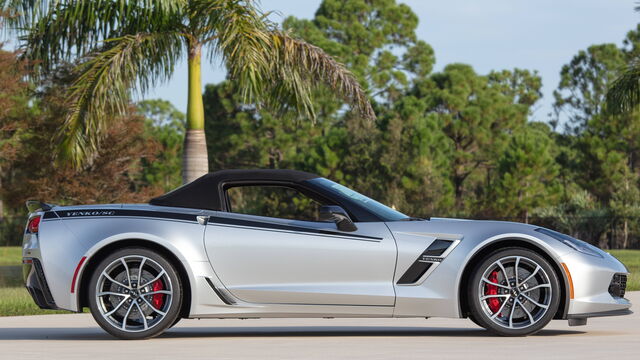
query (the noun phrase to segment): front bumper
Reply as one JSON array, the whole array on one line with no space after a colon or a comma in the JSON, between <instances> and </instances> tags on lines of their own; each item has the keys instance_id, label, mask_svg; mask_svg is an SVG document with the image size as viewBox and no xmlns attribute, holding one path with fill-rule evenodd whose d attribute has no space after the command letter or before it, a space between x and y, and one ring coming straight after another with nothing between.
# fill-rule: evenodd
<instances>
[{"instance_id":1,"label":"front bumper","mask_svg":"<svg viewBox=\"0 0 640 360\"><path fill-rule=\"evenodd\" d=\"M567 315L568 319L583 319L595 317L603 317L616 316L629 315L634 313L630 310L628 309L623 309L619 310L600 312L589 313L577 314L573 314Z\"/></svg>"},{"instance_id":2,"label":"front bumper","mask_svg":"<svg viewBox=\"0 0 640 360\"><path fill-rule=\"evenodd\" d=\"M629 273L625 266L614 257L607 253L601 258L576 252L572 252L561 257L562 261L567 265L572 279L574 290L574 297L570 301L567 318L572 319L604 316L627 315L630 311L631 303L624 297L624 289L620 277L626 277Z\"/></svg>"},{"instance_id":3,"label":"front bumper","mask_svg":"<svg viewBox=\"0 0 640 360\"><path fill-rule=\"evenodd\" d=\"M40 262L37 258L23 258L23 276L26 288L36 304L42 309L57 309L56 305L46 280L42 266Z\"/></svg>"}]
</instances>

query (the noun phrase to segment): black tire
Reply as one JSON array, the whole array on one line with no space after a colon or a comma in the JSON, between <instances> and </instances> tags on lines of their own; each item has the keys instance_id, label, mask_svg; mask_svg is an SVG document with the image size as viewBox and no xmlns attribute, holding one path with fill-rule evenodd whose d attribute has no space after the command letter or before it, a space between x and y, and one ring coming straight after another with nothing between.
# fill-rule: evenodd
<instances>
[{"instance_id":1,"label":"black tire","mask_svg":"<svg viewBox=\"0 0 640 360\"><path fill-rule=\"evenodd\" d=\"M470 320L476 325L480 327L483 327L474 316L475 315L469 314L468 317L469 321Z\"/></svg>"},{"instance_id":2,"label":"black tire","mask_svg":"<svg viewBox=\"0 0 640 360\"><path fill-rule=\"evenodd\" d=\"M470 311L469 317L472 321L496 335L507 336L526 336L538 332L552 320L558 309L561 298L560 284L557 274L547 260L535 252L528 249L515 247L498 250L490 254L480 261L473 271L467 289L467 299ZM515 281L515 264L518 264L518 282Z\"/></svg>"},{"instance_id":3,"label":"black tire","mask_svg":"<svg viewBox=\"0 0 640 360\"><path fill-rule=\"evenodd\" d=\"M169 326L169 328L172 328L179 323L182 318L179 315L172 324L172 325Z\"/></svg>"},{"instance_id":4,"label":"black tire","mask_svg":"<svg viewBox=\"0 0 640 360\"><path fill-rule=\"evenodd\" d=\"M100 262L93 273L87 290L90 310L97 323L108 333L118 338L127 340L146 339L157 336L178 322L183 298L181 282L177 272L170 262L162 255L152 250L139 247L129 247L115 251ZM100 285L100 297L96 296ZM139 264L136 270L136 260ZM108 275L104 277L103 272Z\"/></svg>"}]
</instances>

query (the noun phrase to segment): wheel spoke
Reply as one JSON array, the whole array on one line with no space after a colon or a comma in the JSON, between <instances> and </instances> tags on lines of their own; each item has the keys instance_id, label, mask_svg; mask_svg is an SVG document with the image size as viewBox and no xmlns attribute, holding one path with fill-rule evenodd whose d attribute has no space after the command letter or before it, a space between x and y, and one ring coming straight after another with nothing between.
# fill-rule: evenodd
<instances>
[{"instance_id":1,"label":"wheel spoke","mask_svg":"<svg viewBox=\"0 0 640 360\"><path fill-rule=\"evenodd\" d=\"M516 302L523 310L526 313L530 320L530 325L532 325L535 323L534 319L532 315L526 308L519 300L516 300Z\"/></svg>"},{"instance_id":2,"label":"wheel spoke","mask_svg":"<svg viewBox=\"0 0 640 360\"><path fill-rule=\"evenodd\" d=\"M110 311L104 314L104 316L109 316L116 312L121 306L125 303L129 296L127 296Z\"/></svg>"},{"instance_id":3,"label":"wheel spoke","mask_svg":"<svg viewBox=\"0 0 640 360\"><path fill-rule=\"evenodd\" d=\"M128 309L123 319L121 328L123 329L121 330L126 330L126 326L127 320L133 307L133 305L131 305Z\"/></svg>"},{"instance_id":4,"label":"wheel spoke","mask_svg":"<svg viewBox=\"0 0 640 360\"><path fill-rule=\"evenodd\" d=\"M516 286L520 286L519 285L518 269L520 261L520 257L518 256L516 259L514 267L514 274L516 285Z\"/></svg>"},{"instance_id":5,"label":"wheel spoke","mask_svg":"<svg viewBox=\"0 0 640 360\"><path fill-rule=\"evenodd\" d=\"M139 286L137 287L141 288L153 283L157 280L161 278L166 273L163 269L156 277L149 281L144 284L145 285L139 284Z\"/></svg>"},{"instance_id":6,"label":"wheel spoke","mask_svg":"<svg viewBox=\"0 0 640 360\"><path fill-rule=\"evenodd\" d=\"M509 328L513 328L513 317L515 310L515 300L511 308L509 318Z\"/></svg>"},{"instance_id":7,"label":"wheel spoke","mask_svg":"<svg viewBox=\"0 0 640 360\"><path fill-rule=\"evenodd\" d=\"M159 294L163 294L170 295L172 294L172 292L168 290L159 290L155 291L142 294L144 296Z\"/></svg>"},{"instance_id":8,"label":"wheel spoke","mask_svg":"<svg viewBox=\"0 0 640 360\"><path fill-rule=\"evenodd\" d=\"M551 288L551 285L549 284L541 284L524 290L520 292L523 294L539 288Z\"/></svg>"},{"instance_id":9,"label":"wheel spoke","mask_svg":"<svg viewBox=\"0 0 640 360\"><path fill-rule=\"evenodd\" d=\"M481 301L484 300L492 298L507 298L511 295L507 294L497 294L495 295L486 295L480 298Z\"/></svg>"},{"instance_id":10,"label":"wheel spoke","mask_svg":"<svg viewBox=\"0 0 640 360\"><path fill-rule=\"evenodd\" d=\"M107 279L113 283L114 283L119 286L129 289L131 289L130 287L114 279L105 272L103 272L102 275L103 276Z\"/></svg>"},{"instance_id":11,"label":"wheel spoke","mask_svg":"<svg viewBox=\"0 0 640 360\"><path fill-rule=\"evenodd\" d=\"M124 258L120 258L121 263L122 263L125 268L126 273L127 277L127 280L130 286L131 286L132 282L131 281L130 275L130 271L128 266Z\"/></svg>"},{"instance_id":12,"label":"wheel spoke","mask_svg":"<svg viewBox=\"0 0 640 360\"><path fill-rule=\"evenodd\" d=\"M138 275L137 279L139 284L142 278L142 270L144 265L146 261L146 259L147 258L143 257L140 263L138 271Z\"/></svg>"},{"instance_id":13,"label":"wheel spoke","mask_svg":"<svg viewBox=\"0 0 640 360\"><path fill-rule=\"evenodd\" d=\"M507 282L509 277L505 269L500 259L496 263L500 268L504 275L505 282L506 280Z\"/></svg>"},{"instance_id":14,"label":"wheel spoke","mask_svg":"<svg viewBox=\"0 0 640 360\"><path fill-rule=\"evenodd\" d=\"M510 289L510 287L497 283L491 281L485 277L483 277L482 280L483 281L489 284L500 287L506 289Z\"/></svg>"},{"instance_id":15,"label":"wheel spoke","mask_svg":"<svg viewBox=\"0 0 640 360\"><path fill-rule=\"evenodd\" d=\"M106 292L101 292L96 295L96 296L100 297L103 296L107 296L111 295L116 296L128 297L129 295L121 293L108 291L104 291Z\"/></svg>"},{"instance_id":16,"label":"wheel spoke","mask_svg":"<svg viewBox=\"0 0 640 360\"><path fill-rule=\"evenodd\" d=\"M536 275L539 270L541 270L541 267L538 265L536 265L536 269L524 280L520 283L525 284L527 282Z\"/></svg>"},{"instance_id":17,"label":"wheel spoke","mask_svg":"<svg viewBox=\"0 0 640 360\"><path fill-rule=\"evenodd\" d=\"M548 305L541 304L534 300L530 297L522 293L520 294L535 305L544 309L547 309L548 307Z\"/></svg>"},{"instance_id":18,"label":"wheel spoke","mask_svg":"<svg viewBox=\"0 0 640 360\"><path fill-rule=\"evenodd\" d=\"M164 312L159 310L153 306L150 302L146 300L144 296L139 297L154 311L159 314L163 316L167 313Z\"/></svg>"},{"instance_id":19,"label":"wheel spoke","mask_svg":"<svg viewBox=\"0 0 640 360\"><path fill-rule=\"evenodd\" d=\"M137 306L141 317L143 321L144 330L146 330L148 329L148 325L145 314L140 306L137 302L135 302L136 306Z\"/></svg>"}]
</instances>

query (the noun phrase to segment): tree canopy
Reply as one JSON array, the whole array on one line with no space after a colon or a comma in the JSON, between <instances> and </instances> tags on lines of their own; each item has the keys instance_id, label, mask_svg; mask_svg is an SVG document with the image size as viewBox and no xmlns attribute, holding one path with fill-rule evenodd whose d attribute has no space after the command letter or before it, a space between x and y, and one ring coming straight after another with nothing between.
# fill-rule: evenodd
<instances>
[{"instance_id":1,"label":"tree canopy","mask_svg":"<svg viewBox=\"0 0 640 360\"><path fill-rule=\"evenodd\" d=\"M280 32L319 50L347 69L360 84L377 117L370 121L349 110L349 99L336 97L330 83L308 89L315 121L307 121L294 106L274 108L244 95L242 79L230 71L226 80L205 86L203 95L203 129L207 136L208 168L212 171L231 168L287 168L313 172L344 184L414 217L440 216L521 221L550 227L608 248L640 247L640 110L611 111L607 92L639 55L640 28L631 29L621 44L594 44L579 51L559 70L560 78L552 99L555 111L546 123L531 121L532 110L540 103L543 78L534 70L515 67L481 73L466 63L445 64L434 70L436 51L415 33L419 18L408 6L392 0L324 0L312 19L285 18ZM178 186L189 117L163 100L146 100L135 104L128 101L106 136L123 136L122 145L108 140L100 143L92 170L52 169L53 144L43 134L68 121L59 105L63 87L74 87L74 77L64 76L73 65L44 71L46 64L38 65L46 85L25 76L31 68L6 51L0 59L0 152L0 164L5 214L18 214L24 196L40 196L58 202L134 201ZM98 181L97 174L109 174L112 184L103 184L100 191L82 188L85 181ZM57 172L55 186L46 180L51 172ZM8 186L19 188L21 192L7 191Z\"/></svg>"}]
</instances>

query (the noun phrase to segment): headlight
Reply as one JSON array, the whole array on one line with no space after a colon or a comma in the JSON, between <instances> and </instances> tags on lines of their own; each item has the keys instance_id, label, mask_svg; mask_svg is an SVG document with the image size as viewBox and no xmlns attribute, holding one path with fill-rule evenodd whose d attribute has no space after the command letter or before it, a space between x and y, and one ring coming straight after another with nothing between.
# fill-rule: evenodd
<instances>
[{"instance_id":1,"label":"headlight","mask_svg":"<svg viewBox=\"0 0 640 360\"><path fill-rule=\"evenodd\" d=\"M559 232L544 228L538 228L534 230L539 232L555 239L562 242L573 249L582 253L598 257L603 258L603 252L598 248L588 243L574 238L568 235Z\"/></svg>"}]
</instances>

